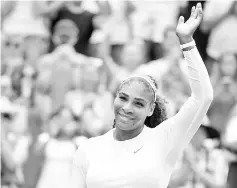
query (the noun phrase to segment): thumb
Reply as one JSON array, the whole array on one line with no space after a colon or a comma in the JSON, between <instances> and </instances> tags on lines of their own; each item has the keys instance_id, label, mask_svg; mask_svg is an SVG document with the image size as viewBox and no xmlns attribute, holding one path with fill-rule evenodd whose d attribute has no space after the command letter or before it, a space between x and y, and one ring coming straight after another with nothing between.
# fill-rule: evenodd
<instances>
[{"instance_id":1,"label":"thumb","mask_svg":"<svg viewBox=\"0 0 237 188\"><path fill-rule=\"evenodd\" d=\"M178 22L178 24L183 24L184 22L184 17L182 16L180 16Z\"/></svg>"}]
</instances>

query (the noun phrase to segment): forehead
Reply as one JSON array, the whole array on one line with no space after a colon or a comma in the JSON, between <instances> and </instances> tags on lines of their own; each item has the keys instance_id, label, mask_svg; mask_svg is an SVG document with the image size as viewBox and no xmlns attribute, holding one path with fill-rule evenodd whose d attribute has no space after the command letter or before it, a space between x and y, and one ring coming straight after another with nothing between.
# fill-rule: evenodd
<instances>
[{"instance_id":1,"label":"forehead","mask_svg":"<svg viewBox=\"0 0 237 188\"><path fill-rule=\"evenodd\" d=\"M150 102L152 99L152 92L148 86L142 81L138 80L132 80L125 83L123 84L119 91L119 93L124 93L128 95L129 97L133 98L137 98L142 99L148 102Z\"/></svg>"}]
</instances>

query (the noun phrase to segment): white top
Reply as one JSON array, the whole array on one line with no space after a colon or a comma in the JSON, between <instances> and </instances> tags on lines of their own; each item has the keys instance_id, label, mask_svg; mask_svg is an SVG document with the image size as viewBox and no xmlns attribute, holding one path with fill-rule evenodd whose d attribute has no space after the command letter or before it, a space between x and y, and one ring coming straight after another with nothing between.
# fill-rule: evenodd
<instances>
[{"instance_id":1,"label":"white top","mask_svg":"<svg viewBox=\"0 0 237 188\"><path fill-rule=\"evenodd\" d=\"M168 184L171 174L174 170L175 164L181 152L187 145L200 126L213 98L213 91L207 71L203 62L196 48L183 53L187 61L188 73L192 94L176 115L163 122L157 127L152 129L145 127L142 132L136 137L132 139L124 141L116 141L113 137L113 130L102 136L92 138L87 140L85 145L80 147L75 154L72 173L72 187L79 188L135 188L166 188Z\"/></svg>"}]
</instances>

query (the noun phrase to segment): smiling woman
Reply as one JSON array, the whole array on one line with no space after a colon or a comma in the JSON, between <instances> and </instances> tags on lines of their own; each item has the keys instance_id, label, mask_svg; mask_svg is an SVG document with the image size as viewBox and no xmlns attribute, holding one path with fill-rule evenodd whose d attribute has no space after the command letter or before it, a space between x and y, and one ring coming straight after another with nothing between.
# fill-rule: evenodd
<instances>
[{"instance_id":1,"label":"smiling woman","mask_svg":"<svg viewBox=\"0 0 237 188\"><path fill-rule=\"evenodd\" d=\"M79 188L148 188L163 188L167 187L172 172L179 155L189 142L200 126L213 98L213 91L206 68L195 45L195 43L192 37L194 32L200 24L202 17L202 8L199 2L197 6L192 8L191 15L189 19L185 22L183 16L179 19L176 33L179 38L188 69L188 77L192 93L176 115L168 119L166 117L164 102L157 94L157 85L151 77L147 76L133 76L125 80L121 85L117 93L114 103L114 107L115 121L114 128L103 135L93 138L87 140L85 144L80 146L75 155L72 170L72 188Z\"/></svg>"},{"instance_id":2,"label":"smiling woman","mask_svg":"<svg viewBox=\"0 0 237 188\"><path fill-rule=\"evenodd\" d=\"M165 100L160 97L157 93L157 89L158 89L156 81L150 76L144 75L145 76L138 75L134 75L123 82L118 89L117 96L114 102L114 112L116 117L114 127L118 126L122 130L134 130L142 126L141 124L145 124L147 127L154 128L162 122L167 119L165 104Z\"/></svg>"}]
</instances>

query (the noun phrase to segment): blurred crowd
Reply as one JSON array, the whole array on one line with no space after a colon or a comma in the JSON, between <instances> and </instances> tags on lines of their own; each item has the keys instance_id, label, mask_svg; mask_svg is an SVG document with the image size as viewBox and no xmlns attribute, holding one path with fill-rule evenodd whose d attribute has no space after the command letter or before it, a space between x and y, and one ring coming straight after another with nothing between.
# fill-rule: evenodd
<instances>
[{"instance_id":1,"label":"blurred crowd","mask_svg":"<svg viewBox=\"0 0 237 188\"><path fill-rule=\"evenodd\" d=\"M114 120L113 109L113 102L117 88L123 79L133 73L148 74L154 77L159 83L159 94L166 98L169 117L174 116L190 94L190 87L186 76L187 70L175 31L178 16L183 15L187 21L192 6L196 5L197 1L132 1L128 0L120 1L110 0L104 1L88 0L76 1L22 1L1 1L1 95L0 99L1 125L1 186L6 187L45 188L53 187L66 188L69 184L72 158L76 149L88 138L102 135L112 128ZM181 155L170 181L169 188L237 188L237 31L237 1L201 1L204 8L204 15L203 20L194 37L198 48L210 75L214 90L214 99L206 117L203 121L202 125L190 143Z\"/></svg>"}]
</instances>

